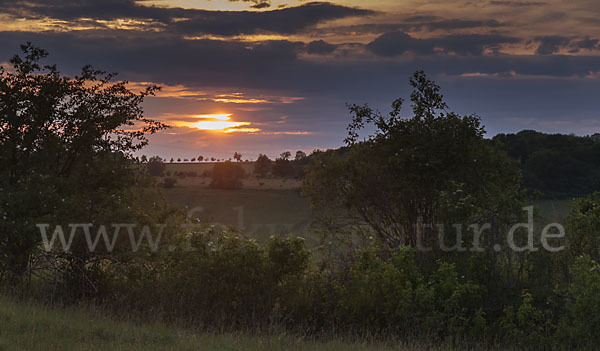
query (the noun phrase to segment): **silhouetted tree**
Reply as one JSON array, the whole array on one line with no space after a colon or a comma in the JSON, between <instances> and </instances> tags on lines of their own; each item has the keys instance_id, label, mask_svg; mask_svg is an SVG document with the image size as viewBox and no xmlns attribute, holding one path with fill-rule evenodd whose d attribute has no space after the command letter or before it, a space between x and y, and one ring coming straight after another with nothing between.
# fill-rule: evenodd
<instances>
[{"instance_id":1,"label":"silhouetted tree","mask_svg":"<svg viewBox=\"0 0 600 351\"><path fill-rule=\"evenodd\" d=\"M519 186L520 172L504 153L490 146L483 137L484 131L478 116L461 116L448 111L438 86L421 72L416 72L409 81L414 88L411 96L413 116L409 118L400 116L403 99L392 102L392 112L385 116L367 106L350 105L349 109L354 118L348 128L347 147L342 150L313 155L305 183L304 190L317 208L338 210L342 207L359 222L368 224L381 242L392 248L402 245L418 246L417 232L422 235L424 246L437 241L437 230L433 225L441 223L512 223L521 216ZM375 134L363 142L358 142L359 132L367 124L374 124ZM488 237L494 240L500 237L503 228L496 227Z\"/></svg>"},{"instance_id":2,"label":"silhouetted tree","mask_svg":"<svg viewBox=\"0 0 600 351\"><path fill-rule=\"evenodd\" d=\"M291 157L291 152L289 151L285 151L280 154L280 159L287 160L289 160Z\"/></svg>"},{"instance_id":3,"label":"silhouetted tree","mask_svg":"<svg viewBox=\"0 0 600 351\"><path fill-rule=\"evenodd\" d=\"M260 177L264 177L268 175L271 170L272 162L266 155L262 154L260 154L257 159L254 165L254 172L256 176Z\"/></svg>"},{"instance_id":4,"label":"silhouetted tree","mask_svg":"<svg viewBox=\"0 0 600 351\"><path fill-rule=\"evenodd\" d=\"M162 176L166 168L166 167L162 159L158 156L154 156L149 159L149 160L147 164L147 169L150 175L155 176Z\"/></svg>"},{"instance_id":5,"label":"silhouetted tree","mask_svg":"<svg viewBox=\"0 0 600 351\"><path fill-rule=\"evenodd\" d=\"M300 150L296 152L295 157L295 161L299 161L302 160L307 157L306 153Z\"/></svg>"},{"instance_id":6,"label":"silhouetted tree","mask_svg":"<svg viewBox=\"0 0 600 351\"><path fill-rule=\"evenodd\" d=\"M10 59L11 69L0 69L0 190L0 212L4 218L0 224L0 279L20 280L33 270L30 264L40 261L40 231L32 223L58 222L73 218L101 220L107 216L116 221L123 220L133 199L123 194L140 185L139 168L131 166L135 160L133 153L148 144L145 135L166 128L164 124L145 118L141 106L145 97L153 94L157 87L151 85L139 94L127 89L126 82L110 82L115 76L85 66L79 75L70 77L61 74L55 65L41 65L39 61L48 55L46 51L28 44L21 46L23 56L16 55ZM51 275L61 266L63 282L79 281L88 269L88 253L76 251L76 241L70 255L64 255L52 265L43 269ZM133 131L128 127L134 124L138 127ZM71 284L73 295L78 293Z\"/></svg>"},{"instance_id":7,"label":"silhouetted tree","mask_svg":"<svg viewBox=\"0 0 600 351\"><path fill-rule=\"evenodd\" d=\"M233 157L236 161L241 162L242 156L240 153L236 152L235 152L233 156Z\"/></svg>"},{"instance_id":8,"label":"silhouetted tree","mask_svg":"<svg viewBox=\"0 0 600 351\"><path fill-rule=\"evenodd\" d=\"M294 169L293 162L289 160L291 154L288 150L280 155L280 157L275 160L272 170L273 175L277 177L286 178L294 176Z\"/></svg>"}]
</instances>

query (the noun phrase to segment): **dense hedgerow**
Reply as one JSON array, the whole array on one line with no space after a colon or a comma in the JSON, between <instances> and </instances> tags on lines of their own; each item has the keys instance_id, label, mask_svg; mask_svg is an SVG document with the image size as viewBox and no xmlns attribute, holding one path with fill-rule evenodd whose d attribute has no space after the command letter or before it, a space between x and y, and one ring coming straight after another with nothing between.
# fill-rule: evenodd
<instances>
[{"instance_id":1,"label":"dense hedgerow","mask_svg":"<svg viewBox=\"0 0 600 351\"><path fill-rule=\"evenodd\" d=\"M321 265L316 255L307 249L302 238L274 237L263 243L231 231L218 232L210 227L188 234L175 234L166 238L171 249L147 254L127 262L109 261L94 277L98 293L84 297L119 311L157 318L211 330L267 330L274 327L315 335L331 332L356 335L387 335L465 344L469 342L503 344L525 349L589 348L599 342L597 331L600 323L600 265L586 254L565 259L559 256L542 259L532 256L528 262L530 272L545 270L555 273L552 282L525 273L519 280L494 281L484 280L481 273L472 269L474 265L487 272L519 268L501 267L483 255L466 254L461 258L438 258L432 271L419 267L419 258L415 249L406 246L394 251L375 244L354 251L347 265ZM595 195L579 201L570 217L591 216L590 207L600 216L599 207L587 206L599 197ZM564 273L559 269L567 260L569 280L561 280ZM502 293L498 293L498 286L504 287ZM584 233L572 233L575 238Z\"/></svg>"}]
</instances>

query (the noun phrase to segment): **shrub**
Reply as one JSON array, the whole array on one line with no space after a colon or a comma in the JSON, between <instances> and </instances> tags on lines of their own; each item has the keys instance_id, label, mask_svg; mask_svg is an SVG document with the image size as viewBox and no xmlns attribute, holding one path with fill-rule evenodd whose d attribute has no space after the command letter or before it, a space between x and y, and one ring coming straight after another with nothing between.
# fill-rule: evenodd
<instances>
[{"instance_id":1,"label":"shrub","mask_svg":"<svg viewBox=\"0 0 600 351\"><path fill-rule=\"evenodd\" d=\"M578 347L582 349L591 349L597 347L600 343L600 307L600 265L588 256L584 255L576 259L571 268L572 279L568 289L568 298L566 306L567 312L561 319L557 336L563 341L568 341L570 347Z\"/></svg>"},{"instance_id":2,"label":"shrub","mask_svg":"<svg viewBox=\"0 0 600 351\"><path fill-rule=\"evenodd\" d=\"M161 176L164 174L166 166L165 165L162 159L158 156L155 156L150 158L147 164L148 173L153 176Z\"/></svg>"},{"instance_id":3,"label":"shrub","mask_svg":"<svg viewBox=\"0 0 600 351\"><path fill-rule=\"evenodd\" d=\"M272 166L272 162L266 155L262 154L260 154L256 161L254 165L254 173L255 173L257 177L265 177L270 171Z\"/></svg>"},{"instance_id":4,"label":"shrub","mask_svg":"<svg viewBox=\"0 0 600 351\"><path fill-rule=\"evenodd\" d=\"M168 177L164 178L162 185L165 188L173 188L177 183L177 179L175 178Z\"/></svg>"},{"instance_id":5,"label":"shrub","mask_svg":"<svg viewBox=\"0 0 600 351\"><path fill-rule=\"evenodd\" d=\"M522 303L518 306L509 306L504 309L504 315L500 322L510 341L515 345L528 349L534 349L545 350L549 348L551 344L552 328L551 319L547 311L541 310L537 308L533 305L533 298L532 294L525 290L522 294Z\"/></svg>"},{"instance_id":6,"label":"shrub","mask_svg":"<svg viewBox=\"0 0 600 351\"><path fill-rule=\"evenodd\" d=\"M241 165L237 163L233 163L229 161L225 162L215 163L211 174L212 178L211 186L215 188L222 189L230 189L239 188L243 186L242 178L246 175Z\"/></svg>"},{"instance_id":7,"label":"shrub","mask_svg":"<svg viewBox=\"0 0 600 351\"><path fill-rule=\"evenodd\" d=\"M481 306L483 289L476 284L458 276L453 264L439 262L438 269L428 277L420 273L415 262L414 249L406 247L386 257L376 249L370 248L359 253L357 260L351 267L348 279L343 285L340 299L341 319L350 323L350 328L367 329L375 332L394 331L404 335L436 335L442 337L480 337L485 329L486 324Z\"/></svg>"},{"instance_id":8,"label":"shrub","mask_svg":"<svg viewBox=\"0 0 600 351\"><path fill-rule=\"evenodd\" d=\"M276 311L282 309L279 302L298 300L293 296L298 294L308 263L309 256L302 239L273 237L263 246L255 240L232 232L217 233L209 228L193 233L190 237L176 236L168 239L175 250L167 252L119 274L125 276L109 289L122 306L143 310L150 306L159 307L163 316L168 319L185 320L214 328L259 327L269 324ZM194 250L188 250L190 243ZM151 286L152 294L147 293Z\"/></svg>"}]
</instances>

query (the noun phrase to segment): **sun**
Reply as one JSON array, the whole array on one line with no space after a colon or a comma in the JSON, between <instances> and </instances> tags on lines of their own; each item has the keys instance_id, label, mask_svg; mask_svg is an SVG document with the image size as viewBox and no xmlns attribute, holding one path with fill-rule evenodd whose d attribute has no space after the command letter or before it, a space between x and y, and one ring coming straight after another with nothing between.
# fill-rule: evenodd
<instances>
[{"instance_id":1,"label":"sun","mask_svg":"<svg viewBox=\"0 0 600 351\"><path fill-rule=\"evenodd\" d=\"M183 122L178 125L204 131L212 131L226 133L241 132L252 133L261 131L257 128L249 128L250 122L235 121L231 120L232 114L222 113L217 113L213 114L202 114L192 116L198 121L190 122Z\"/></svg>"}]
</instances>

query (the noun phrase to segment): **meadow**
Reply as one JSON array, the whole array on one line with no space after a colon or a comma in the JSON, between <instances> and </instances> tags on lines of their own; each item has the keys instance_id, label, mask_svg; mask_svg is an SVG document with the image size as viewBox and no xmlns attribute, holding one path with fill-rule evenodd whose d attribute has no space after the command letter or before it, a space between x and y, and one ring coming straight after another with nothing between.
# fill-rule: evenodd
<instances>
[{"instance_id":1,"label":"meadow","mask_svg":"<svg viewBox=\"0 0 600 351\"><path fill-rule=\"evenodd\" d=\"M291 235L312 238L310 225L314 217L309 199L301 194L302 180L271 177L257 179L253 174L254 162L242 162L241 164L247 175L243 180L242 189L215 189L210 187L210 177L201 175L211 171L214 163L176 163L166 164L166 171L172 173L192 172L198 176L179 178L175 187L162 189L165 197L171 204L184 207L189 214L205 223L210 223L232 227L258 239L265 239L272 235ZM573 200L568 198L558 199L531 199L528 203L534 206L538 223L563 223L568 214ZM162 177L157 177L157 182L161 181Z\"/></svg>"},{"instance_id":2,"label":"meadow","mask_svg":"<svg viewBox=\"0 0 600 351\"><path fill-rule=\"evenodd\" d=\"M409 351L426 349L433 351L450 350L448 346L439 345L435 346L405 343L399 340L385 344L364 341L360 342L333 338L326 341L312 340L305 337L274 333L267 335L251 335L251 333L209 333L197 332L192 329L170 326L160 323L113 317L110 312L89 306L49 307L38 303L19 301L0 295L0 350L172 350L294 350L322 350L326 351L349 350Z\"/></svg>"}]
</instances>

